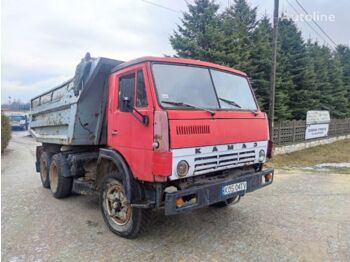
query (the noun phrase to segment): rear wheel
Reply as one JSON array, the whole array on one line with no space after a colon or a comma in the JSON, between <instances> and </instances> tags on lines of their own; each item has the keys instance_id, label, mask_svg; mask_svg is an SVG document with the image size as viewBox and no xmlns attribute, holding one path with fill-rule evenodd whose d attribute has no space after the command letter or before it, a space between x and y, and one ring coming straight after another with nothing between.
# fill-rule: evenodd
<instances>
[{"instance_id":1,"label":"rear wheel","mask_svg":"<svg viewBox=\"0 0 350 262\"><path fill-rule=\"evenodd\" d=\"M51 161L51 154L48 154L50 153L44 151L40 156L40 176L42 184L42 186L45 188L50 188L49 173Z\"/></svg>"},{"instance_id":2,"label":"rear wheel","mask_svg":"<svg viewBox=\"0 0 350 262\"><path fill-rule=\"evenodd\" d=\"M63 155L60 152L59 154L55 154L52 158L52 160L50 166L49 176L51 192L55 198L63 198L69 196L71 192L72 186L72 177L69 177L69 171L68 166L66 160Z\"/></svg>"},{"instance_id":3,"label":"rear wheel","mask_svg":"<svg viewBox=\"0 0 350 262\"><path fill-rule=\"evenodd\" d=\"M102 182L100 193L100 205L104 221L112 232L122 237L129 238L135 238L139 234L140 230L143 230L149 217L150 209L145 209L135 208L131 206L129 201L127 198L125 189L122 181L122 177L120 173L114 172L105 177Z\"/></svg>"}]
</instances>

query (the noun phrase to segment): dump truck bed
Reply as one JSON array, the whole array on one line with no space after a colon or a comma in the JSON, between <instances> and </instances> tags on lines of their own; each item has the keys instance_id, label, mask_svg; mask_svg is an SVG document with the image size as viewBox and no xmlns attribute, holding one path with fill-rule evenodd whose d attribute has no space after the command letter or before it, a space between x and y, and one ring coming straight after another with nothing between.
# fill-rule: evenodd
<instances>
[{"instance_id":1,"label":"dump truck bed","mask_svg":"<svg viewBox=\"0 0 350 262\"><path fill-rule=\"evenodd\" d=\"M73 78L58 86L32 99L31 100L31 115L30 132L38 142L45 143L67 145L106 145L106 110L108 94L108 78L112 68L122 63L121 61L105 58L94 58L89 61L89 68L86 70L81 89L77 90L76 78L81 76L76 73Z\"/></svg>"}]
</instances>

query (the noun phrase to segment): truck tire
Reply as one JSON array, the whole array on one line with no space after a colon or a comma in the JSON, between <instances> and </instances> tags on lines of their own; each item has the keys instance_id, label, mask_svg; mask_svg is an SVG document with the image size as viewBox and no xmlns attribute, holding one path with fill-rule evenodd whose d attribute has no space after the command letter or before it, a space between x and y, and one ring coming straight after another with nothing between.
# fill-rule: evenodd
<instances>
[{"instance_id":1,"label":"truck tire","mask_svg":"<svg viewBox=\"0 0 350 262\"><path fill-rule=\"evenodd\" d=\"M47 152L43 151L40 156L40 179L41 177L42 186L45 188L50 188L49 173L51 161L51 154L50 154Z\"/></svg>"},{"instance_id":2,"label":"truck tire","mask_svg":"<svg viewBox=\"0 0 350 262\"><path fill-rule=\"evenodd\" d=\"M215 203L211 205L210 206L218 208L221 208L229 206L231 204L236 200L237 196L234 197L230 198L229 198L224 201L222 201Z\"/></svg>"},{"instance_id":3,"label":"truck tire","mask_svg":"<svg viewBox=\"0 0 350 262\"><path fill-rule=\"evenodd\" d=\"M60 152L59 154L55 154L52 158L50 166L49 176L51 192L55 198L63 198L69 196L71 192L72 186L72 177L67 176L69 171L66 159L65 158Z\"/></svg>"},{"instance_id":4,"label":"truck tire","mask_svg":"<svg viewBox=\"0 0 350 262\"><path fill-rule=\"evenodd\" d=\"M125 193L125 191L121 174L117 172L113 172L102 179L100 190L100 205L103 218L109 229L114 233L122 237L130 239L136 238L140 231L145 229L150 218L151 209L146 209L131 207Z\"/></svg>"}]
</instances>

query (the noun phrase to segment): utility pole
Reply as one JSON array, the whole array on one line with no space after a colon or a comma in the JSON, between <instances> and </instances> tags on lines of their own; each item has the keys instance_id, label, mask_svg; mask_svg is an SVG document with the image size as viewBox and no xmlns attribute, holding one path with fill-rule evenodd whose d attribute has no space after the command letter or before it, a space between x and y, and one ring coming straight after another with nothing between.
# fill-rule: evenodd
<instances>
[{"instance_id":1,"label":"utility pole","mask_svg":"<svg viewBox=\"0 0 350 262\"><path fill-rule=\"evenodd\" d=\"M274 0L274 7L273 28L273 51L272 64L271 85L270 91L269 106L269 122L270 140L273 140L274 115L275 99L276 74L276 63L277 49L278 27L279 0Z\"/></svg>"}]
</instances>

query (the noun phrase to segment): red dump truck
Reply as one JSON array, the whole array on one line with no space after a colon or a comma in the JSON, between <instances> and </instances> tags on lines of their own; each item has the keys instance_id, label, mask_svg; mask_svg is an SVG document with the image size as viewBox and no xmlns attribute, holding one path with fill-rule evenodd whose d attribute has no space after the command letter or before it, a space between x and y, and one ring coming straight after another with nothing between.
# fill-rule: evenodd
<instances>
[{"instance_id":1,"label":"red dump truck","mask_svg":"<svg viewBox=\"0 0 350 262\"><path fill-rule=\"evenodd\" d=\"M55 199L67 197L73 192L81 194L99 194L102 217L111 231L123 237L133 238L143 229L152 209L163 209L166 215L177 214L212 205L222 207L238 202L242 196L272 183L274 172L272 168L263 168L264 163L271 154L272 144L269 139L268 120L266 114L260 111L246 74L238 70L210 63L187 59L145 57L126 62L105 58L91 58L88 54L77 67L74 78L32 99L30 132L42 145L36 148L36 168L40 175L43 187L50 188Z\"/></svg>"}]
</instances>

